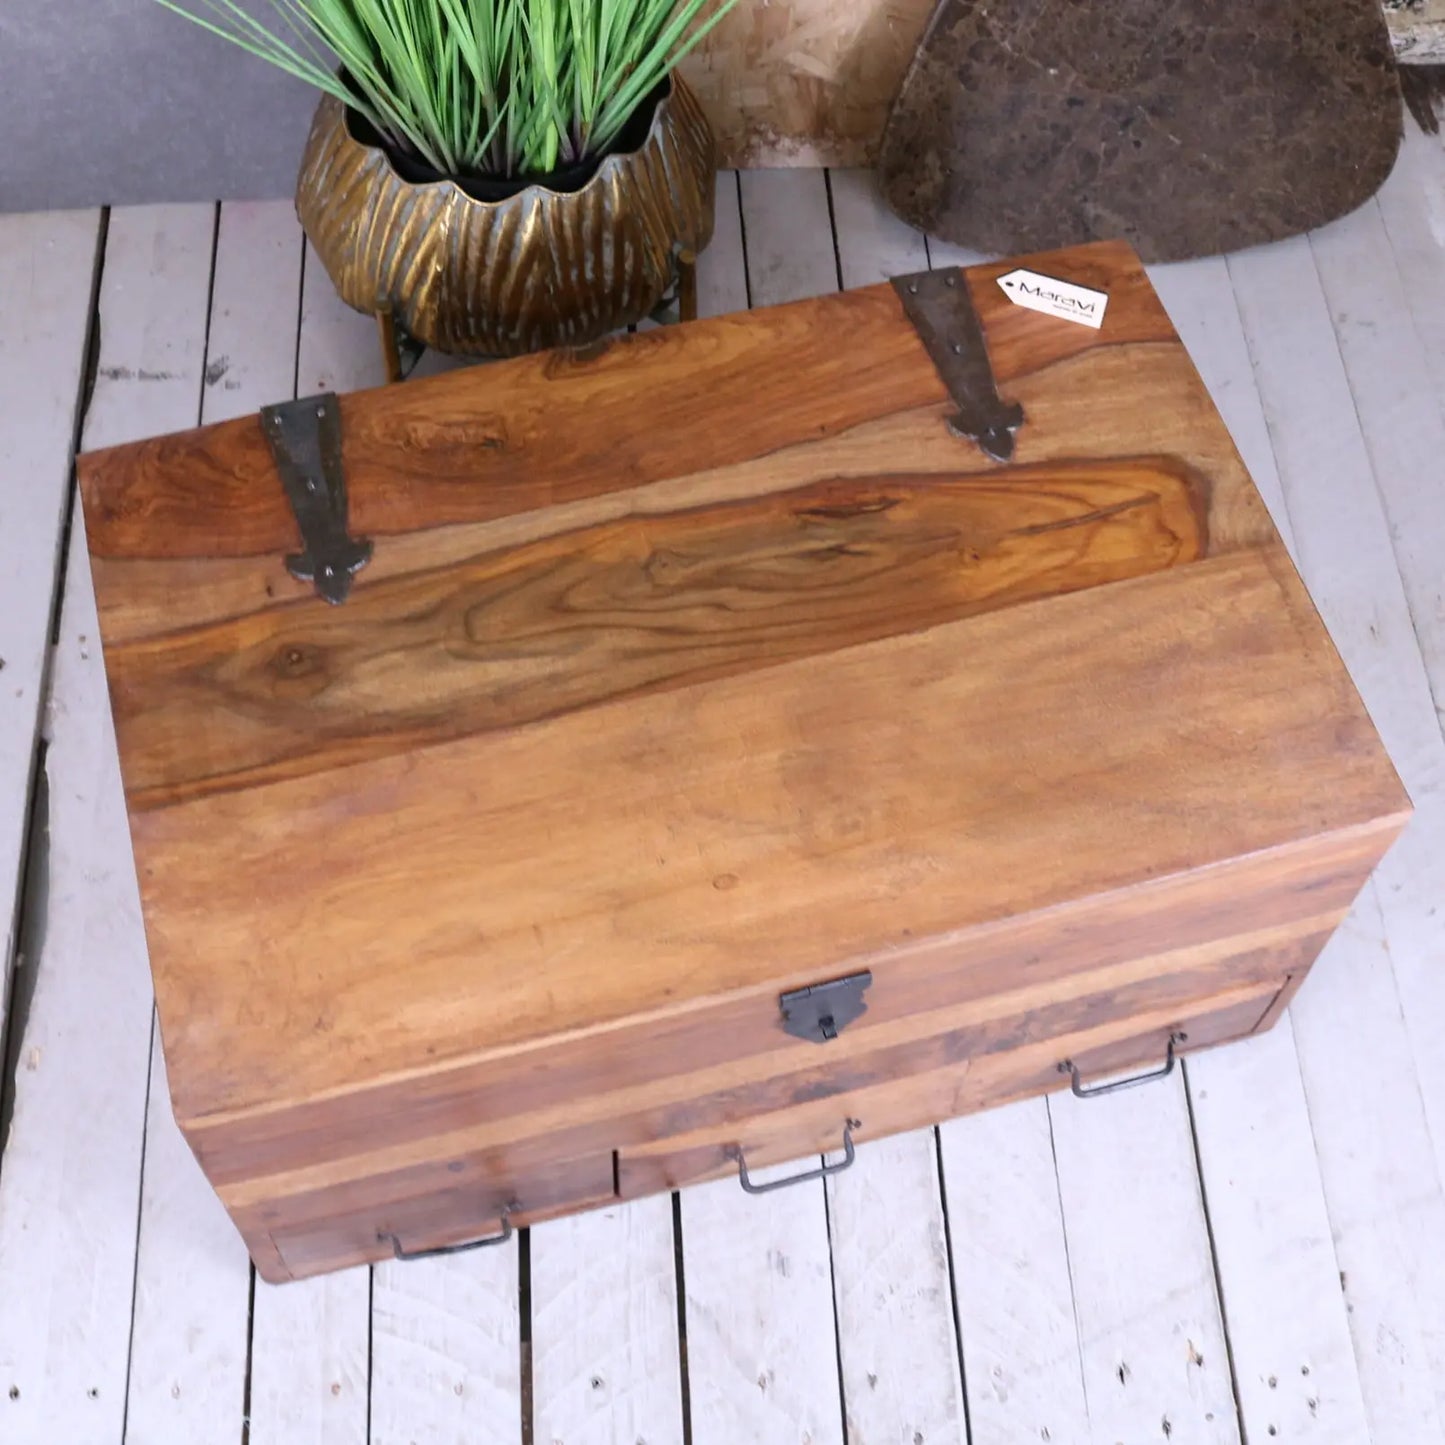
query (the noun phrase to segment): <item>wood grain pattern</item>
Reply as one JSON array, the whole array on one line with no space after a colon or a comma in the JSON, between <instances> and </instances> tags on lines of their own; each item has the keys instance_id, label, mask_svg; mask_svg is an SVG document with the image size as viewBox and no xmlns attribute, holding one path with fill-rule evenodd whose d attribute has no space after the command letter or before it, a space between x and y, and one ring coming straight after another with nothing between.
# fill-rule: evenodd
<instances>
[{"instance_id":1,"label":"wood grain pattern","mask_svg":"<svg viewBox=\"0 0 1445 1445\"><path fill-rule=\"evenodd\" d=\"M616 1111L619 1096L648 1106L812 1066L811 1052L780 1033L775 992L758 988L724 1005L708 1000L670 1018L647 1018L520 1054L512 1050L445 1070L434 1069L331 1098L306 1097L289 1106L191 1120L188 1132L212 1179L222 1188L301 1165L330 1179L329 1166L384 1171L431 1157L429 1139L459 1150L506 1145L557 1129L584 1128ZM1115 989L1152 977L1185 974L1279 978L1307 967L1312 940L1327 932L1345 909L1380 842L1363 835L1325 868L1313 847L1281 850L1281 856L1136 889L1128 899L1106 895L1068 909L969 931L966 941L950 938L870 959L875 972L868 1013L829 1049L845 1061L884 1042L921 1037L934 1030L933 1006L975 1023L1063 1001L1094 989ZM1220 894L1239 899L1223 931L1218 918ZM566 1050L569 1068L560 1071L552 1046ZM1165 935L1181 945L1159 950Z\"/></svg>"},{"instance_id":2,"label":"wood grain pattern","mask_svg":"<svg viewBox=\"0 0 1445 1445\"><path fill-rule=\"evenodd\" d=\"M352 523L376 538L464 522L483 521L679 476L691 454L713 468L761 457L802 439L817 440L896 412L947 400L943 385L890 287L873 287L624 337L584 352L557 351L428 379L418 385L358 393L341 404ZM293 528L258 421L252 418L118 449L85 459L82 469L93 555L100 557L218 557L255 555L292 546ZM991 358L1001 385L1097 346L1177 342L1162 307L1128 248L1106 243L1039 262L1084 285L1106 279L1112 297L1102 333L1038 325L1038 315L1012 306L987 277L969 279L988 331Z\"/></svg>"},{"instance_id":3,"label":"wood grain pattern","mask_svg":"<svg viewBox=\"0 0 1445 1445\"><path fill-rule=\"evenodd\" d=\"M634 516L641 518L813 485L829 478L873 479L882 487L900 473L951 479L993 473L997 467L981 451L949 434L946 403L934 401L854 426L836 436L806 437L757 459L713 467L707 465L678 476L482 522L460 523L389 537L357 582L351 606L385 580L465 562L483 553ZM1023 466L1060 466L1051 437L1069 437L1067 462L1118 461L1120 433L1128 433L1132 457L1171 456L1207 479L1208 543L1211 554L1266 544L1273 536L1269 519L1187 355L1176 344L1099 347L1061 360L1041 373L1020 378L1011 389L1034 423L1019 433L1016 461ZM93 567L107 601L104 629L109 644L169 633L177 625L173 601L179 588L189 597L187 621L197 627L308 599L307 588L288 576L281 549L256 556L175 559L93 558Z\"/></svg>"},{"instance_id":4,"label":"wood grain pattern","mask_svg":"<svg viewBox=\"0 0 1445 1445\"><path fill-rule=\"evenodd\" d=\"M965 477L899 475L882 483L838 479L762 498L596 525L366 589L345 612L293 606L113 648L109 655L117 726L126 736L131 806L142 810L409 751L419 746L527 724L602 703L720 678L932 626L1024 601L1142 575L1194 560L1204 549L1202 480L1168 458L1011 469Z\"/></svg>"},{"instance_id":5,"label":"wood grain pattern","mask_svg":"<svg viewBox=\"0 0 1445 1445\"><path fill-rule=\"evenodd\" d=\"M356 599L384 580L470 560L481 553L615 520L771 494L841 476L887 482L901 471L947 476L994 471L994 463L943 425L948 406L932 364L905 324L890 287L766 309L745 327L735 316L620 340L600 355L557 354L460 372L343 401L344 442L353 515L362 531L387 539L358 581ZM1017 461L1030 466L1070 459L1118 460L1120 435L1131 437L1130 456L1171 455L1208 477L1209 537L1213 552L1269 541L1269 522L1196 373L1136 263L1120 248L1106 245L1035 259L1052 274L1111 289L1104 331L1061 325L1010 304L987 274L969 279L999 376L1031 418L1020 434ZM82 461L81 472L97 538L93 554L109 644L172 631L177 587L189 594L188 622L218 622L310 596L285 570L281 557L296 541L258 428L253 419ZM794 377L821 366L824 385L799 389ZM846 355L831 343L832 327L855 340ZM635 416L634 394L650 398L645 422ZM313 368L308 386L327 384L332 371ZM428 525L407 530L412 504ZM756 191L766 177L749 175L744 186ZM193 509L198 493L216 502Z\"/></svg>"},{"instance_id":6,"label":"wood grain pattern","mask_svg":"<svg viewBox=\"0 0 1445 1445\"><path fill-rule=\"evenodd\" d=\"M918 936L967 927L1383 817L1401 818L1394 777L1382 772L1372 730L1308 613L1265 557L1247 552L753 673L307 777L139 814L132 821L181 1119L364 1083L497 1047L675 1007L685 999L774 982L780 958L804 977ZM1270 745L1241 754L1216 743L1239 725L1268 727ZM316 901L300 877L325 890L327 950L313 947ZM484 989L457 990L458 960L484 959ZM219 871L196 837L227 838L227 867ZM374 907L379 878L400 906ZM244 1057L221 1044L246 1030ZM1321 796L1318 769L1329 768L1335 787ZM1049 719L1068 719L1066 747Z\"/></svg>"},{"instance_id":7,"label":"wood grain pattern","mask_svg":"<svg viewBox=\"0 0 1445 1445\"><path fill-rule=\"evenodd\" d=\"M1099 333L1014 308L988 265L967 273L1001 391L1027 410L1014 465L1002 469L947 430L943 384L887 286L651 334L595 354L533 357L343 401L352 529L375 536L378 555L339 610L277 574L291 528L256 427L245 421L90 458L83 468L115 707L177 1119L267 1272L302 1274L376 1257L390 1231L427 1244L466 1237L512 1201L525 1221L607 1201L645 1157L775 1120L778 1150L796 1149L839 1099L886 1097L890 1129L1055 1085L1058 1040L1103 1048L1138 1034L1139 1020L1223 1012L1225 1037L1248 1031L1311 959L1408 811L1366 715L1201 384L1136 261L1106 245L1037 259L1035 268L1110 290ZM876 974L868 1015L822 1056L778 1030L776 992L866 966ZM761 248L759 283L791 262Z\"/></svg>"},{"instance_id":8,"label":"wood grain pattern","mask_svg":"<svg viewBox=\"0 0 1445 1445\"><path fill-rule=\"evenodd\" d=\"M1230 987L1277 992L1285 968L1306 969L1319 947L1321 934L1294 948L1127 982L1118 970L1100 970L1052 1003L1039 1003L1040 994L1007 996L973 1010L954 1010L864 1039L846 1053L816 1048L781 1050L772 1070L727 1065L691 1072L681 1070L646 1087L619 1088L566 1108L541 1109L506 1123L480 1110L471 1123L386 1148L373 1148L323 1162L299 1155L288 1169L280 1159L220 1188L234 1208L260 1209L268 1223L310 1222L333 1215L339 1196L371 1209L457 1190L499 1215L510 1194L496 1179L509 1163L527 1182L517 1190L517 1210L534 1212L570 1198L595 1197L604 1170L594 1142L603 1128L616 1145L636 1149L686 1133L735 1130L803 1102L827 1099L890 1081L918 1080L939 1067L970 1060L976 1065L1103 1027L1127 1028L1131 1019L1162 1011L1197 1012Z\"/></svg>"},{"instance_id":9,"label":"wood grain pattern","mask_svg":"<svg viewBox=\"0 0 1445 1445\"><path fill-rule=\"evenodd\" d=\"M1201 1014L1212 1014L1231 991L1257 1001L1253 1014L1230 1016L1229 1031L1189 1033L1196 1043L1215 1042L1256 1028L1280 987L1275 969L1219 968L1167 980L1103 991L1025 1016L1005 1017L898 1044L847 1059L795 1058L777 1078L738 1083L725 1076L681 1076L649 1098L619 1094L584 1117L521 1120L516 1143L488 1145L485 1127L434 1134L425 1160L422 1148L358 1154L330 1166L264 1171L221 1192L248 1234L281 1241L288 1267L303 1273L329 1259L385 1257L388 1246L381 1232L460 1239L491 1233L505 1207L520 1224L609 1200L615 1182L612 1158L585 1157L600 1136L610 1138L622 1151L616 1181L628 1197L686 1182L686 1172L663 1175L645 1160L672 1156L677 1141L691 1138L710 1151L710 1170L728 1147L743 1139L765 1145L773 1158L787 1158L821 1144L794 1128L795 1120L830 1119L836 1131L839 1108L868 1123L870 1137L1061 1084L1057 1067L1066 1056L1092 1072L1147 1064L1162 1055L1169 1032ZM916 1109L894 1125L871 1101L900 1089L910 1098L938 1099L935 1080L956 1079L937 1113ZM1319 939L1293 956L1296 967L1308 968Z\"/></svg>"},{"instance_id":10,"label":"wood grain pattern","mask_svg":"<svg viewBox=\"0 0 1445 1445\"><path fill-rule=\"evenodd\" d=\"M1191 1008L1177 1004L1140 1009L1131 1018L1087 1025L984 1058L960 1053L914 1075L893 1078L884 1072L818 1099L800 1098L751 1116L743 1123L729 1122L676 1133L649 1145L619 1151L619 1186L625 1198L694 1179L736 1172L736 1151L757 1165L838 1149L844 1120L858 1120L854 1135L860 1140L919 1127L931 1118L950 1118L1023 1096L1068 1089L1071 1076L1059 1069L1065 1060L1077 1063L1087 1080L1160 1065L1171 1031L1188 1032L1191 1047L1206 1047L1252 1032L1278 990L1272 984L1224 991Z\"/></svg>"}]
</instances>

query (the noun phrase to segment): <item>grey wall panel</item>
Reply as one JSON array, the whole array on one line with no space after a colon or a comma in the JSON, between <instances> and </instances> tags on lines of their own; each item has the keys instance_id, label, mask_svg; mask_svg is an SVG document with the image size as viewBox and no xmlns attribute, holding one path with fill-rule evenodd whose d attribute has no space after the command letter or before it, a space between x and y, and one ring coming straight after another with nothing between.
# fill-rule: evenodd
<instances>
[{"instance_id":1,"label":"grey wall panel","mask_svg":"<svg viewBox=\"0 0 1445 1445\"><path fill-rule=\"evenodd\" d=\"M315 96L313 91L147 0L0 0L0 212L165 201L282 197L291 194Z\"/></svg>"}]
</instances>

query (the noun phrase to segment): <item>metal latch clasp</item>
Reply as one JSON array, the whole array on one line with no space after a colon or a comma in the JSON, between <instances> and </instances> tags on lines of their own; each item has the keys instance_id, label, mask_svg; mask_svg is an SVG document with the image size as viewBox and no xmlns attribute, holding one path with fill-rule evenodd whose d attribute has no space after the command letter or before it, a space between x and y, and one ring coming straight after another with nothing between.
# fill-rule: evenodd
<instances>
[{"instance_id":1,"label":"metal latch clasp","mask_svg":"<svg viewBox=\"0 0 1445 1445\"><path fill-rule=\"evenodd\" d=\"M1026 420L1021 404L1003 401L998 392L985 337L961 267L953 267L893 279L891 283L959 412L948 420L950 431L975 442L988 457L1006 463L1014 452L1014 435Z\"/></svg>"},{"instance_id":2,"label":"metal latch clasp","mask_svg":"<svg viewBox=\"0 0 1445 1445\"><path fill-rule=\"evenodd\" d=\"M353 576L372 558L372 542L348 535L348 503L342 454L340 410L336 395L329 393L266 407L261 412L262 428L300 532L302 551L286 556L287 569L297 580L314 582L316 593L334 606L347 600Z\"/></svg>"},{"instance_id":3,"label":"metal latch clasp","mask_svg":"<svg viewBox=\"0 0 1445 1445\"><path fill-rule=\"evenodd\" d=\"M865 971L781 994L779 1000L783 1028L790 1035L808 1041L823 1043L834 1039L843 1028L857 1020L868 1009L863 994L872 982L871 971Z\"/></svg>"}]
</instances>

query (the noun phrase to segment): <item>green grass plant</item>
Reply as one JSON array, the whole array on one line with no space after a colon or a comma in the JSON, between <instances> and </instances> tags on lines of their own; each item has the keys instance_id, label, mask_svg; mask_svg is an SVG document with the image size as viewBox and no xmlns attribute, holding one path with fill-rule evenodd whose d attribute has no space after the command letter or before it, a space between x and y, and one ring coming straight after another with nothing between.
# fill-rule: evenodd
<instances>
[{"instance_id":1,"label":"green grass plant","mask_svg":"<svg viewBox=\"0 0 1445 1445\"><path fill-rule=\"evenodd\" d=\"M509 178L540 174L608 152L637 106L732 5L735 0L266 0L273 13L264 19L235 0L156 0L160 4L355 108L391 143L447 175L481 174Z\"/></svg>"}]
</instances>

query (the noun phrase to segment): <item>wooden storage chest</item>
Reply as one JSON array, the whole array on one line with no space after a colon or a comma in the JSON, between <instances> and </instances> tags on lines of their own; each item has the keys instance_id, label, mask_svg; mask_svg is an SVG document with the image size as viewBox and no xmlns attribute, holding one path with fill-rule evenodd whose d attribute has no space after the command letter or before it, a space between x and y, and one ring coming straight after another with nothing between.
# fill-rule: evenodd
<instances>
[{"instance_id":1,"label":"wooden storage chest","mask_svg":"<svg viewBox=\"0 0 1445 1445\"><path fill-rule=\"evenodd\" d=\"M277 411L82 458L80 481L170 1083L179 1124L269 1281L472 1240L509 1227L923 1124L1005 1100L1140 1068L1271 1025L1409 811L1397 778L1204 388L1132 252L1102 245L884 285ZM999 283L1020 268L1106 296L1100 327L1024 307Z\"/></svg>"}]
</instances>

